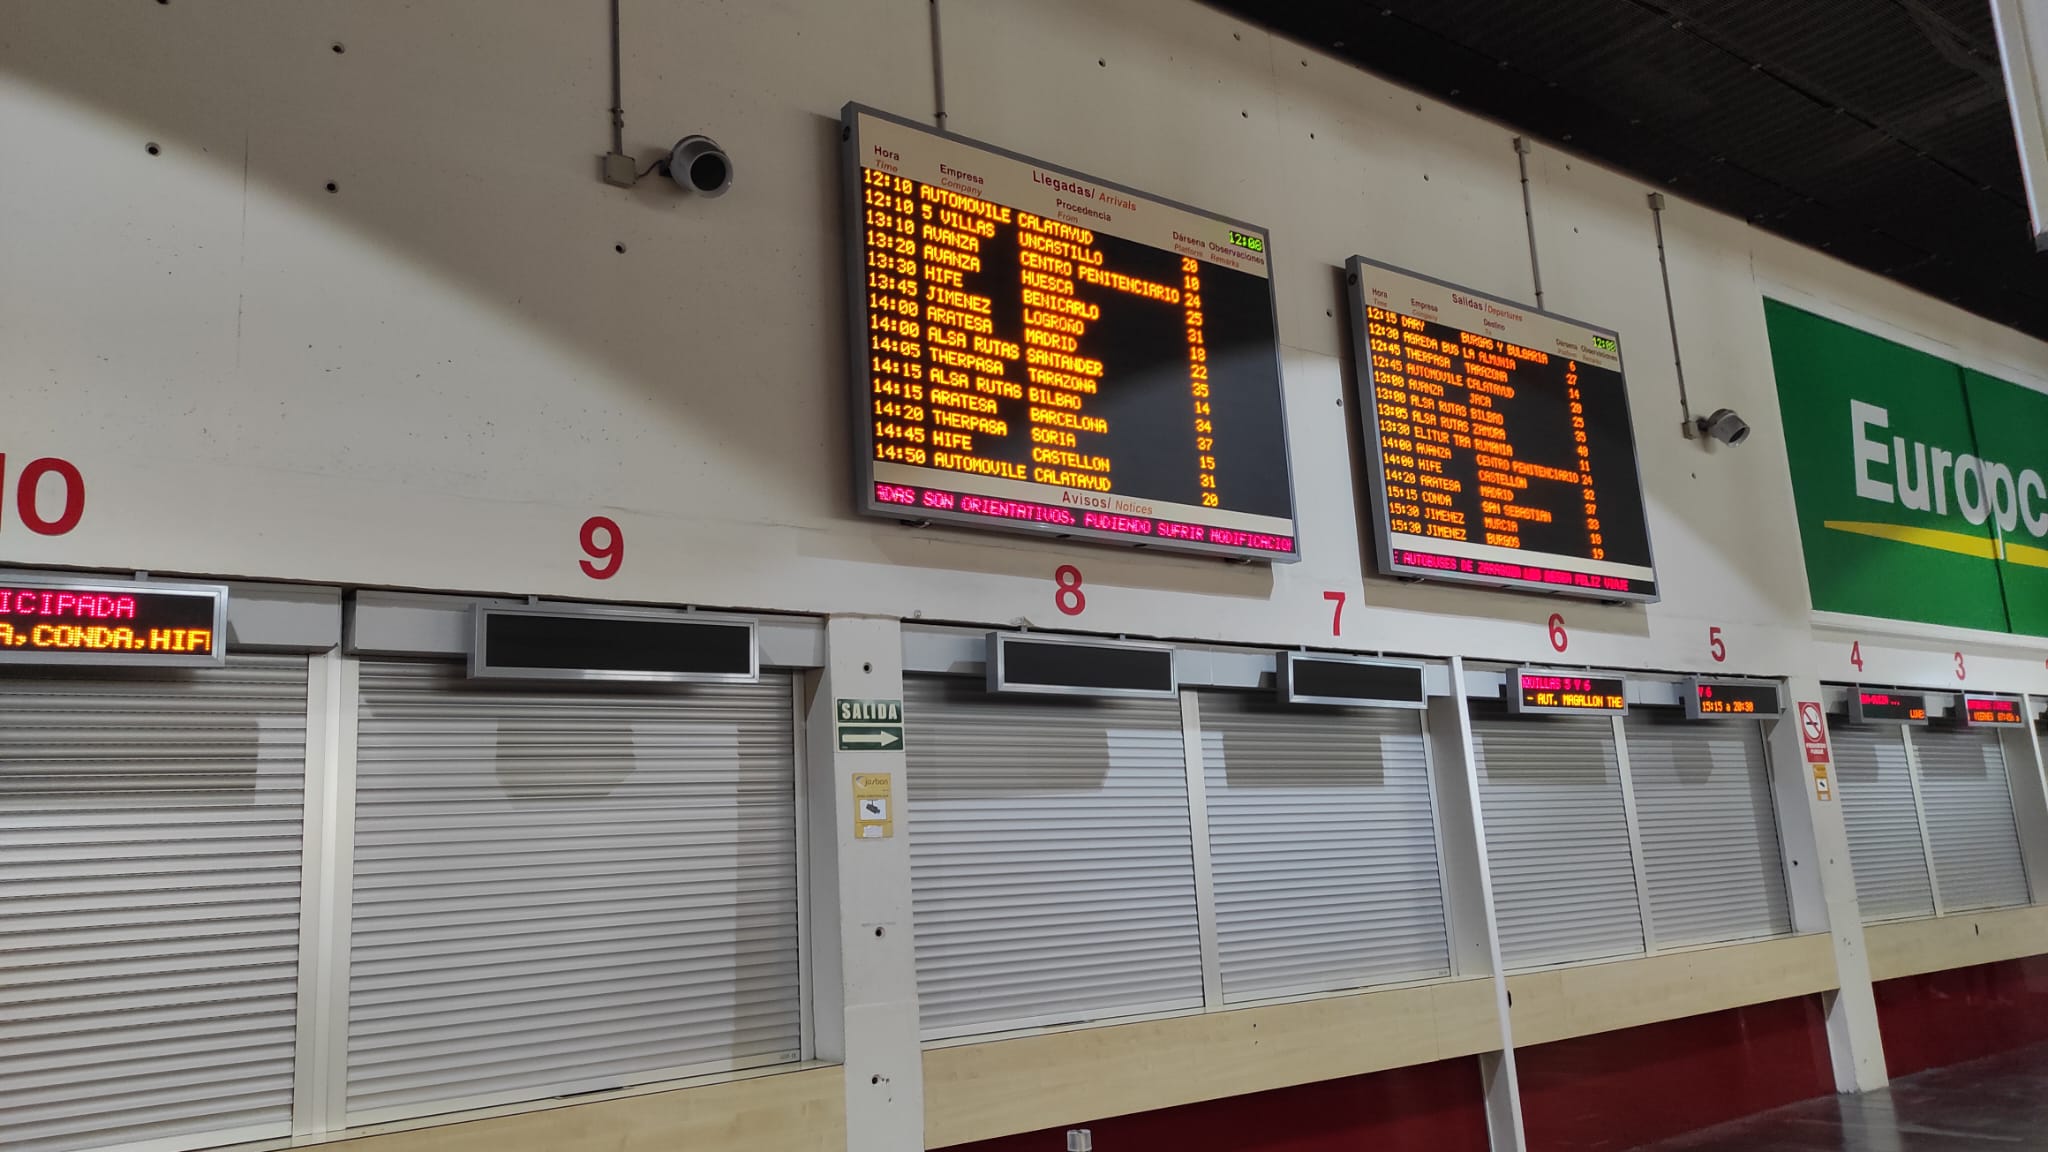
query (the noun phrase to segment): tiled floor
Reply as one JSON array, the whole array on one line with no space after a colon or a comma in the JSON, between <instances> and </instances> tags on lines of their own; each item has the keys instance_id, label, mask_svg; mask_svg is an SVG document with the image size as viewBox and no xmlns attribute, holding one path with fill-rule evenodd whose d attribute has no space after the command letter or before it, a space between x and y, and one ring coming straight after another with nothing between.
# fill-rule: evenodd
<instances>
[{"instance_id":1,"label":"tiled floor","mask_svg":"<svg viewBox=\"0 0 2048 1152\"><path fill-rule=\"evenodd\" d=\"M2048 1044L1978 1061L1929 1071L1895 1081L1889 1089L1860 1096L1833 1097L1799 1104L1655 1145L1642 1152L2025 1152L2048 1149Z\"/></svg>"}]
</instances>

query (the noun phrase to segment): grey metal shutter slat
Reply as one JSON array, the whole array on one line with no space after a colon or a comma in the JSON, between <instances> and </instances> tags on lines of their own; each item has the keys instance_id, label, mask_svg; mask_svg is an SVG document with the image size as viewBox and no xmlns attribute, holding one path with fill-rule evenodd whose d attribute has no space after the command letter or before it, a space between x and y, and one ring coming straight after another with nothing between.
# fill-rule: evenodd
<instances>
[{"instance_id":1,"label":"grey metal shutter slat","mask_svg":"<svg viewBox=\"0 0 2048 1152\"><path fill-rule=\"evenodd\" d=\"M1514 719L1493 715L1475 715L1472 720L1481 785L1481 801L1504 965L1521 968L1643 951L1644 939L1619 768L1610 720L1583 718Z\"/></svg>"},{"instance_id":2,"label":"grey metal shutter slat","mask_svg":"<svg viewBox=\"0 0 2048 1152\"><path fill-rule=\"evenodd\" d=\"M2030 900L2001 745L1996 731L1950 731L1927 729L1913 731L1911 739L1920 774L1923 803L1944 912L2028 904Z\"/></svg>"},{"instance_id":3,"label":"grey metal shutter slat","mask_svg":"<svg viewBox=\"0 0 2048 1152\"><path fill-rule=\"evenodd\" d=\"M968 681L915 677L905 681L909 827L917 968L922 1030L930 1038L1201 1005L1202 976L1183 740L1177 702L993 698Z\"/></svg>"},{"instance_id":4,"label":"grey metal shutter slat","mask_svg":"<svg viewBox=\"0 0 2048 1152\"><path fill-rule=\"evenodd\" d=\"M1204 774L1222 985L1226 1001L1350 988L1449 974L1448 948L1421 715L1411 710L1290 710L1244 693L1209 692L1200 695Z\"/></svg>"},{"instance_id":5,"label":"grey metal shutter slat","mask_svg":"<svg viewBox=\"0 0 2048 1152\"><path fill-rule=\"evenodd\" d=\"M1896 727L1857 728L1837 725L1830 732L1838 787L1847 834L1861 915L1867 921L1934 915L1935 910L1926 857L1903 740Z\"/></svg>"},{"instance_id":6,"label":"grey metal shutter slat","mask_svg":"<svg viewBox=\"0 0 2048 1152\"><path fill-rule=\"evenodd\" d=\"M1689 723L1639 710L1624 719L1656 940L1660 948L1790 933L1792 921L1761 727L1749 722Z\"/></svg>"},{"instance_id":7,"label":"grey metal shutter slat","mask_svg":"<svg viewBox=\"0 0 2048 1152\"><path fill-rule=\"evenodd\" d=\"M793 698L788 677L764 674L761 683L647 692L475 684L447 665L365 661L360 680L347 1107L351 1123L622 1085L656 1075L794 1061L800 1049Z\"/></svg>"},{"instance_id":8,"label":"grey metal shutter slat","mask_svg":"<svg viewBox=\"0 0 2048 1152\"><path fill-rule=\"evenodd\" d=\"M306 658L235 656L222 668L183 670L10 670L0 675L0 1147L10 1152L57 1152L150 1140L188 1146L288 1135L292 1105L307 696Z\"/></svg>"}]
</instances>

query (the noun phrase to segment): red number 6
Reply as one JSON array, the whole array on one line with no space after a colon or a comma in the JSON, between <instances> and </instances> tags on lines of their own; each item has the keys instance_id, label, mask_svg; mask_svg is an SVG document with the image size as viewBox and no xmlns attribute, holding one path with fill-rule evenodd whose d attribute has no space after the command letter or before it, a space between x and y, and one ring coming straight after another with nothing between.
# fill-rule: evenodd
<instances>
[{"instance_id":1,"label":"red number 6","mask_svg":"<svg viewBox=\"0 0 2048 1152\"><path fill-rule=\"evenodd\" d=\"M582 550L593 559L578 561L583 573L590 578L601 580L608 579L617 573L622 564L624 548L622 531L616 522L609 517L593 516L582 524L579 536ZM604 533L604 543L598 543L598 532Z\"/></svg>"},{"instance_id":2,"label":"red number 6","mask_svg":"<svg viewBox=\"0 0 2048 1152\"><path fill-rule=\"evenodd\" d=\"M1565 625L1564 619L1560 614L1554 613L1549 616L1548 626L1549 637L1551 645L1556 652L1563 653L1568 648L1569 640Z\"/></svg>"}]
</instances>

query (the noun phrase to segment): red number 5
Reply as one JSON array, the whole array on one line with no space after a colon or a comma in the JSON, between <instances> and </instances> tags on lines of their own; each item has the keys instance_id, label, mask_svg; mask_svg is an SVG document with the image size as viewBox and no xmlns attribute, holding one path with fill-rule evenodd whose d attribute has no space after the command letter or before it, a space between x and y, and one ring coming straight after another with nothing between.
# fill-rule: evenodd
<instances>
[{"instance_id":1,"label":"red number 5","mask_svg":"<svg viewBox=\"0 0 2048 1152\"><path fill-rule=\"evenodd\" d=\"M617 523L609 517L595 516L584 521L580 530L580 541L583 551L593 559L578 561L585 576L600 580L608 579L615 575L622 565L624 548L622 531ZM603 543L599 544L598 535L603 532Z\"/></svg>"},{"instance_id":2,"label":"red number 5","mask_svg":"<svg viewBox=\"0 0 2048 1152\"><path fill-rule=\"evenodd\" d=\"M1724 662L1726 658L1726 646L1722 638L1722 628L1718 626L1712 626L1709 631L1710 642L1709 647L1712 659L1716 662Z\"/></svg>"}]
</instances>

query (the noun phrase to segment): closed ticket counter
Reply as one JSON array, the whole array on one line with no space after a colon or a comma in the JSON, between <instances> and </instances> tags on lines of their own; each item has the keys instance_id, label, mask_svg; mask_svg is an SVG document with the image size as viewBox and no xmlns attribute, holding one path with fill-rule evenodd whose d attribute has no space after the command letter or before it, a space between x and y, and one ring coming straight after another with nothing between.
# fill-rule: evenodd
<instances>
[{"instance_id":1,"label":"closed ticket counter","mask_svg":"<svg viewBox=\"0 0 2048 1152\"><path fill-rule=\"evenodd\" d=\"M473 682L454 664L367 660L360 666L347 1086L348 1122L352 1125L801 1058L794 704L790 676L765 671L757 684L590 687Z\"/></svg>"},{"instance_id":2,"label":"closed ticket counter","mask_svg":"<svg viewBox=\"0 0 2048 1152\"><path fill-rule=\"evenodd\" d=\"M972 680L927 676L905 680L909 830L918 989L923 1034L930 1039L1202 1006L1203 977L1181 711L1177 701L993 696Z\"/></svg>"},{"instance_id":3,"label":"closed ticket counter","mask_svg":"<svg viewBox=\"0 0 2048 1152\"><path fill-rule=\"evenodd\" d=\"M22 1152L138 1144L168 1150L287 1136L292 1113L309 666L305 656L230 656L224 666L197 668L0 668L0 1060L0 1148Z\"/></svg>"},{"instance_id":4,"label":"closed ticket counter","mask_svg":"<svg viewBox=\"0 0 2048 1152\"><path fill-rule=\"evenodd\" d=\"M1377 708L1287 708L1253 692L1200 692L1199 720L1222 989L1227 1002L1446 976L1450 965L1430 770L1420 710Z\"/></svg>"},{"instance_id":5,"label":"closed ticket counter","mask_svg":"<svg viewBox=\"0 0 2048 1152\"><path fill-rule=\"evenodd\" d=\"M2031 899L2020 847L2005 757L1996 730L1894 725L1842 726L1832 733L1859 900L1866 922L2026 904Z\"/></svg>"},{"instance_id":6,"label":"closed ticket counter","mask_svg":"<svg viewBox=\"0 0 2048 1152\"><path fill-rule=\"evenodd\" d=\"M1502 715L1494 705L1474 703L1472 721L1486 842L1494 889L1503 962L1511 969L1642 952L1645 942L1615 730L1611 718L1552 717L1520 719Z\"/></svg>"}]
</instances>

